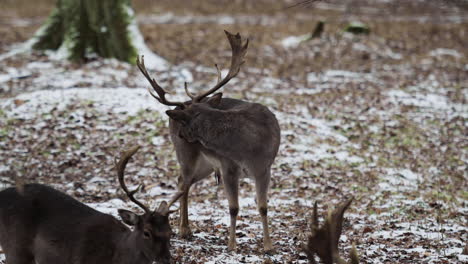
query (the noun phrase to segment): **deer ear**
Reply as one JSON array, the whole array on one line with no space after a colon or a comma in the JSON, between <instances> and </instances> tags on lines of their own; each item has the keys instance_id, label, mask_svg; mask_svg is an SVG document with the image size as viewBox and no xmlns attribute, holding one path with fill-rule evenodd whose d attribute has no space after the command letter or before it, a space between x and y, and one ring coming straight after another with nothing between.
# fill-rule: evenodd
<instances>
[{"instance_id":1,"label":"deer ear","mask_svg":"<svg viewBox=\"0 0 468 264\"><path fill-rule=\"evenodd\" d=\"M187 113L182 110L167 110L166 113L169 117L175 121L182 123L184 125L185 125L189 122L191 118Z\"/></svg>"},{"instance_id":2,"label":"deer ear","mask_svg":"<svg viewBox=\"0 0 468 264\"><path fill-rule=\"evenodd\" d=\"M124 223L130 226L134 226L138 223L138 219L140 217L136 214L130 211L122 209L119 209L118 212Z\"/></svg>"},{"instance_id":3,"label":"deer ear","mask_svg":"<svg viewBox=\"0 0 468 264\"><path fill-rule=\"evenodd\" d=\"M223 94L221 93L217 93L207 99L206 103L212 107L216 107L220 104L222 97Z\"/></svg>"}]
</instances>

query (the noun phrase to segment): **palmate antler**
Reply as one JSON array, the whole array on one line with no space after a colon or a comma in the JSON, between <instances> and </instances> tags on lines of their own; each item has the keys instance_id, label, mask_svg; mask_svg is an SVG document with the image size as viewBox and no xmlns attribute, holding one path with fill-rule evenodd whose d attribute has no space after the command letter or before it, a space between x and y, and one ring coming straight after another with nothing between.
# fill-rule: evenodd
<instances>
[{"instance_id":1,"label":"palmate antler","mask_svg":"<svg viewBox=\"0 0 468 264\"><path fill-rule=\"evenodd\" d=\"M218 82L214 87L207 91L197 95L197 96L192 100L199 103L202 99L218 90L226 84L233 78L237 75L240 70L241 65L245 62L244 59L248 46L249 42L248 38L243 45L243 40L239 33L235 34L235 35L225 30L226 35L230 44L232 51L231 63L229 71L227 75L220 81L221 77L221 73L217 65L215 64L217 70L218 78Z\"/></svg>"},{"instance_id":2,"label":"palmate antler","mask_svg":"<svg viewBox=\"0 0 468 264\"><path fill-rule=\"evenodd\" d=\"M122 189L126 194L130 200L144 210L146 214L150 214L151 210L145 205L134 197L134 194L141 188L139 187L134 190L130 191L127 187L124 180L124 172L127 164L129 160L138 150L141 146L136 146L124 152L121 156L120 160L117 162L115 162L115 165L117 172L119 183ZM173 212L175 212L168 209L182 196L184 192L177 192L173 197L169 203L163 202L160 204L159 208L154 211L164 215L167 215Z\"/></svg>"},{"instance_id":3,"label":"palmate antler","mask_svg":"<svg viewBox=\"0 0 468 264\"><path fill-rule=\"evenodd\" d=\"M218 79L217 83L214 87L207 91L196 95L189 92L188 90L187 83L184 84L186 94L191 98L192 102L200 102L202 99L218 90L226 84L237 75L240 70L241 65L244 63L244 58L248 47L249 39L244 43L239 33L235 34L232 34L225 30L225 32L232 50L231 65L228 74L221 80L221 72L216 63L215 65L217 72ZM170 106L178 106L185 109L186 105L182 102L170 101L165 98L167 92L158 84L154 78L151 78L144 64L144 58L142 55L141 60L138 56L136 63L139 69L149 82L153 88L154 92L152 90L148 89L151 95L162 104Z\"/></svg>"},{"instance_id":4,"label":"palmate antler","mask_svg":"<svg viewBox=\"0 0 468 264\"><path fill-rule=\"evenodd\" d=\"M347 264L339 255L338 248L339 237L340 238L342 230L342 225L344 213L351 203L354 198L350 198L339 206L333 212L329 212L324 224L320 228L318 220L317 207L317 201L314 206L311 224L311 229L312 233L308 239L308 244L304 248L310 262L311 263L315 264L314 256L316 253L325 264L331 264L335 263L340 264ZM358 264L359 262L356 251L353 244L353 248L350 253L351 264Z\"/></svg>"}]
</instances>

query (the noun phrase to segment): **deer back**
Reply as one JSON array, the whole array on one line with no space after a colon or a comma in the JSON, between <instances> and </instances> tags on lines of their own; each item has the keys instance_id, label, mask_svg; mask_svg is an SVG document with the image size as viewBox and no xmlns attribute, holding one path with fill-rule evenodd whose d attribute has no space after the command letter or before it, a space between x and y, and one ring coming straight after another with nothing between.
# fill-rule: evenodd
<instances>
[{"instance_id":1,"label":"deer back","mask_svg":"<svg viewBox=\"0 0 468 264\"><path fill-rule=\"evenodd\" d=\"M222 157L226 157L239 163L250 163L252 166L260 164L265 167L271 166L279 148L280 136L280 129L277 120L272 112L271 112L263 105L230 98L222 98L217 105L212 105L208 102L194 103L182 110L180 109L166 111L170 118L170 132L172 141L174 142L177 153L190 153L186 149L194 148L209 156Z\"/></svg>"},{"instance_id":2,"label":"deer back","mask_svg":"<svg viewBox=\"0 0 468 264\"><path fill-rule=\"evenodd\" d=\"M103 214L81 203L69 196L45 185L35 184L26 184L21 194L17 192L16 188L9 188L0 192L0 243L8 256L10 252L17 251L32 255L40 263L47 261L61 261L65 263L77 258L75 250L88 250L79 243L84 240L96 241L101 239L102 230L112 230L113 234L119 234L130 233L130 230L110 215ZM103 253L113 249L114 241L109 241L107 237L102 237L105 242L99 245ZM94 233L89 232L89 227L94 227L101 232Z\"/></svg>"}]
</instances>

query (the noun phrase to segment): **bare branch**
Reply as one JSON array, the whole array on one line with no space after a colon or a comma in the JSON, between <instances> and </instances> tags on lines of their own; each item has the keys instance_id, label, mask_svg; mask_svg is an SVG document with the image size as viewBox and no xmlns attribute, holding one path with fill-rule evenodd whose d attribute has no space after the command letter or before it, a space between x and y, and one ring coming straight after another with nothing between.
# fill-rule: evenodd
<instances>
[{"instance_id":1,"label":"bare branch","mask_svg":"<svg viewBox=\"0 0 468 264\"><path fill-rule=\"evenodd\" d=\"M327 2L323 0L305 0L303 1L302 1L292 5L285 8L283 9L288 9L301 6L302 7L313 4L314 2L318 2L322 1Z\"/></svg>"}]
</instances>

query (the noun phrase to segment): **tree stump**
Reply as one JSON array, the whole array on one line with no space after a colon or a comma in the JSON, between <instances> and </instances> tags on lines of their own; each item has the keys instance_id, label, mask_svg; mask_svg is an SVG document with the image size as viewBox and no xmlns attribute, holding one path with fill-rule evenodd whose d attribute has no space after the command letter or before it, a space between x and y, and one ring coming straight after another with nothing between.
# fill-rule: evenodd
<instances>
[{"instance_id":1,"label":"tree stump","mask_svg":"<svg viewBox=\"0 0 468 264\"><path fill-rule=\"evenodd\" d=\"M32 47L37 50L58 50L64 56L73 61L85 62L90 56L95 55L106 58L114 58L134 64L137 57L137 51L130 34L130 25L135 22L130 0L58 0L55 8L44 25L35 35L36 40Z\"/></svg>"}]
</instances>

